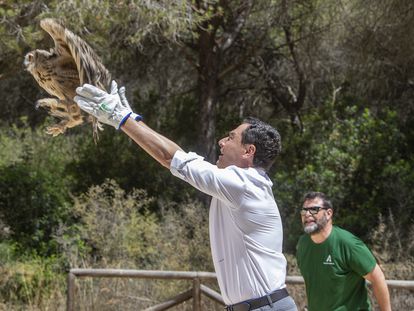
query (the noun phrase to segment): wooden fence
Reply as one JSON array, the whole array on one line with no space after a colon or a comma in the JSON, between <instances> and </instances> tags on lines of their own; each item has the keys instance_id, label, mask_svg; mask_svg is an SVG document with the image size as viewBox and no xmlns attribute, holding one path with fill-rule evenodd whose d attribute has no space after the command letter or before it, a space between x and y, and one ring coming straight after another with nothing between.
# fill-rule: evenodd
<instances>
[{"instance_id":1,"label":"wooden fence","mask_svg":"<svg viewBox=\"0 0 414 311\"><path fill-rule=\"evenodd\" d=\"M193 285L192 289L181 293L168 300L144 310L145 311L159 311L166 310L183 302L193 298L193 311L201 311L201 295L203 294L224 306L223 299L219 293L201 283L202 280L216 280L216 274L211 272L198 272L176 271L140 270L107 269L71 269L68 275L67 298L67 311L74 311L75 290L76 286L75 281L77 277L126 278L156 279L185 280L193 280ZM400 288L414 290L414 281L396 280L387 280L388 288ZM287 284L304 284L302 276L287 276L286 281Z\"/></svg>"}]
</instances>

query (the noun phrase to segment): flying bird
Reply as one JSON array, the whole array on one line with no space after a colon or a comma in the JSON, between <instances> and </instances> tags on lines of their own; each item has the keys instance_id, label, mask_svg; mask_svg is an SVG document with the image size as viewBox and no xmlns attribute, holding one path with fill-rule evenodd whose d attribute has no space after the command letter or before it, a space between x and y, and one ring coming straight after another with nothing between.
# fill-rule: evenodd
<instances>
[{"instance_id":1,"label":"flying bird","mask_svg":"<svg viewBox=\"0 0 414 311\"><path fill-rule=\"evenodd\" d=\"M110 90L111 76L109 71L105 68L97 54L93 50L86 42L65 27L56 20L51 18L40 20L40 26L44 30L52 37L55 46L48 51L37 49L26 54L24 60L24 65L41 87L55 98L45 98L37 101L36 106L48 109L49 114L60 119L60 122L48 127L46 132L54 136L64 133L66 129L74 127L86 122L91 122L93 126L93 136L96 142L98 135L98 130L102 129L101 125L95 118L85 114L79 107L73 99L76 94L76 88L86 83L94 85L106 91Z\"/></svg>"}]
</instances>

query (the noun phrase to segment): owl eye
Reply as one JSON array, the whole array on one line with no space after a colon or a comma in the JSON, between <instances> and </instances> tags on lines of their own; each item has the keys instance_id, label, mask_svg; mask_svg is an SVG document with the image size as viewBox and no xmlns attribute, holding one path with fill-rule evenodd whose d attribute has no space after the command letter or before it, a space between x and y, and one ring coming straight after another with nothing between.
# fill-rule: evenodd
<instances>
[{"instance_id":1,"label":"owl eye","mask_svg":"<svg viewBox=\"0 0 414 311\"><path fill-rule=\"evenodd\" d=\"M32 62L34 59L34 55L31 53L30 52L27 56L27 60L30 62Z\"/></svg>"}]
</instances>

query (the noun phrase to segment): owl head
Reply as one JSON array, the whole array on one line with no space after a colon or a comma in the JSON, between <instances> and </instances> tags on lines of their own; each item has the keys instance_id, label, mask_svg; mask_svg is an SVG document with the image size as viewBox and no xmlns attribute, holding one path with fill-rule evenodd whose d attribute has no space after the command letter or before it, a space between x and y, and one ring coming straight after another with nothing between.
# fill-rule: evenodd
<instances>
[{"instance_id":1,"label":"owl head","mask_svg":"<svg viewBox=\"0 0 414 311\"><path fill-rule=\"evenodd\" d=\"M54 59L57 55L52 51L48 52L50 51L36 49L36 50L30 52L25 55L24 61L23 63L27 71L33 73L34 70L37 69L43 70L48 68L50 64L50 60Z\"/></svg>"}]
</instances>

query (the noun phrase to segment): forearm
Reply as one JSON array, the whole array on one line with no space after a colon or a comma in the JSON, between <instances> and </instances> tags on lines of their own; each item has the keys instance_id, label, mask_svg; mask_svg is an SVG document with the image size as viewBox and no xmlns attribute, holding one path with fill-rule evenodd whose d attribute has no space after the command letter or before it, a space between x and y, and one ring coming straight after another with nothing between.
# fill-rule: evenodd
<instances>
[{"instance_id":1,"label":"forearm","mask_svg":"<svg viewBox=\"0 0 414 311\"><path fill-rule=\"evenodd\" d=\"M130 118L122 125L121 129L143 149L163 166L169 169L171 161L174 155L177 150L182 150L179 146L172 141L151 129L145 123L141 122L137 122Z\"/></svg>"},{"instance_id":2,"label":"forearm","mask_svg":"<svg viewBox=\"0 0 414 311\"><path fill-rule=\"evenodd\" d=\"M374 295L377 301L381 311L391 311L390 297L387 284L386 285L385 277L381 269L377 263L373 271L368 274L364 276L367 280L371 282L372 287Z\"/></svg>"},{"instance_id":3,"label":"forearm","mask_svg":"<svg viewBox=\"0 0 414 311\"><path fill-rule=\"evenodd\" d=\"M383 282L375 283L372 284L373 292L381 311L391 311L390 295L389 294L388 288L384 280Z\"/></svg>"}]
</instances>

